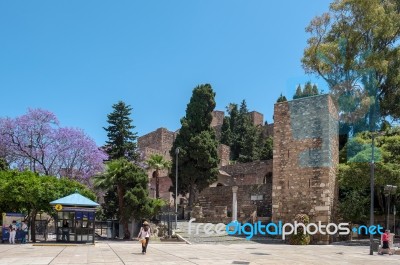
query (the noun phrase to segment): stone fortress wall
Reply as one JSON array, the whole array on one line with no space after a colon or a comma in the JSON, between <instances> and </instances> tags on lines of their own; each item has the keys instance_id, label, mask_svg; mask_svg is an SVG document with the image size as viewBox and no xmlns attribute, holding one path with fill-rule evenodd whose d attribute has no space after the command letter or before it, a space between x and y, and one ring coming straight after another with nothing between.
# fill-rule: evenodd
<instances>
[{"instance_id":1,"label":"stone fortress wall","mask_svg":"<svg viewBox=\"0 0 400 265\"><path fill-rule=\"evenodd\" d=\"M220 175L218 181L201 192L198 196L196 212L197 216L209 221L223 220L229 220L228 216L232 211L232 188L237 185L238 220L248 220L255 210L258 217L266 217L266 220L292 222L295 215L299 213L307 213L312 221L333 222L338 189L336 183L336 176L338 161L338 111L329 95L319 95L286 102L276 103L274 109L274 124L264 123L263 115L255 110L249 113L252 123L261 127L265 136L273 137L274 145L273 160L231 164L229 160L230 151L228 146L221 145L217 148L220 160ZM171 160L169 153L176 134L164 128L160 128L155 131L140 137L138 141L139 148L146 158L153 153L158 153ZM172 200L169 190L172 181L167 176L168 171L163 173L160 182L160 192L163 198ZM216 130L216 135L220 136L224 115L224 111L214 111L211 125ZM325 237L317 237L317 242L326 243L331 239ZM151 187L155 185L154 180L150 179Z\"/></svg>"},{"instance_id":2,"label":"stone fortress wall","mask_svg":"<svg viewBox=\"0 0 400 265\"><path fill-rule=\"evenodd\" d=\"M338 160L338 113L329 95L320 95L287 102L277 103L274 110L274 142L273 165L272 200L272 221L293 222L295 214L304 213L310 217L310 222L316 222L320 221L325 224L334 221L332 217L335 210L335 199L337 195L336 175ZM329 241L329 237L320 236L317 240L321 243Z\"/></svg>"}]
</instances>

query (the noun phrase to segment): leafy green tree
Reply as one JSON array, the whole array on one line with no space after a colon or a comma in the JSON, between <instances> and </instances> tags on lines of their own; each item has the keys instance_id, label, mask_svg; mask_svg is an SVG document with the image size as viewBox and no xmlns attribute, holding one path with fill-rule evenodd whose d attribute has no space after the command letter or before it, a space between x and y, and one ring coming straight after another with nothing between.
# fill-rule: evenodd
<instances>
[{"instance_id":1,"label":"leafy green tree","mask_svg":"<svg viewBox=\"0 0 400 265\"><path fill-rule=\"evenodd\" d=\"M301 87L300 84L299 84L297 88L294 97L293 95L293 99L295 99L302 98L303 96L303 92Z\"/></svg>"},{"instance_id":2,"label":"leafy green tree","mask_svg":"<svg viewBox=\"0 0 400 265\"><path fill-rule=\"evenodd\" d=\"M268 160L273 159L273 139L272 137L268 137L264 142L264 144L261 150L260 159L261 160Z\"/></svg>"},{"instance_id":3,"label":"leafy green tree","mask_svg":"<svg viewBox=\"0 0 400 265\"><path fill-rule=\"evenodd\" d=\"M147 186L148 184L148 178L146 172L138 166L130 162L124 158L119 158L121 159L114 160L107 163L107 168L105 172L95 178L95 187L102 189L110 190L117 189L118 205L118 212L119 218L124 230L124 239L131 239L130 232L128 228L128 223L131 217L133 217L138 220L145 216L152 216L156 210L155 207L162 204L160 200L149 198Z\"/></svg>"},{"instance_id":4,"label":"leafy green tree","mask_svg":"<svg viewBox=\"0 0 400 265\"><path fill-rule=\"evenodd\" d=\"M281 94L283 93L281 93L279 98L277 99L277 103L283 102L287 101L287 98L286 97Z\"/></svg>"},{"instance_id":5,"label":"leafy green tree","mask_svg":"<svg viewBox=\"0 0 400 265\"><path fill-rule=\"evenodd\" d=\"M365 132L359 134L350 141L348 141L346 145L341 151L341 160L347 160L347 163L340 164L338 177L339 185L340 201L339 208L342 215L346 220L356 222L366 222L368 218L370 199L370 169L369 164L371 157L371 134ZM375 161L375 189L377 202L377 209L383 214L386 209L384 199L383 188L386 184L400 186L400 128L390 129L385 135L376 137ZM400 194L398 190L396 194Z\"/></svg>"},{"instance_id":6,"label":"leafy green tree","mask_svg":"<svg viewBox=\"0 0 400 265\"><path fill-rule=\"evenodd\" d=\"M0 171L0 212L18 212L25 213L28 217L28 221L31 228L31 234L33 242L36 242L35 233L35 220L36 214L43 211L53 215L54 211L49 203L52 201L71 194L78 190L79 193L93 200L96 198L95 194L86 187L76 181L65 178L60 179L52 176L40 176L36 173L29 171Z\"/></svg>"},{"instance_id":7,"label":"leafy green tree","mask_svg":"<svg viewBox=\"0 0 400 265\"><path fill-rule=\"evenodd\" d=\"M171 162L166 160L165 160L163 156L158 154L152 154L149 159L146 161L149 168L154 170L153 175L156 181L156 198L160 198L159 191L159 179L160 171L166 169L170 169L171 167Z\"/></svg>"},{"instance_id":8,"label":"leafy green tree","mask_svg":"<svg viewBox=\"0 0 400 265\"><path fill-rule=\"evenodd\" d=\"M107 121L109 126L103 128L107 131L106 151L109 155L110 160L114 159L125 158L129 160L134 160L138 158L136 141L137 137L137 133L132 131L136 127L132 125L132 120L130 117L132 109L129 105L127 105L122 101L120 101L112 106L113 112L107 115L108 119Z\"/></svg>"},{"instance_id":9,"label":"leafy green tree","mask_svg":"<svg viewBox=\"0 0 400 265\"><path fill-rule=\"evenodd\" d=\"M172 169L176 166L175 150L179 147L179 176L178 193L183 194L189 193L189 207L192 206L195 200L196 193L209 186L212 182L216 181L218 174L218 162L219 162L217 150L218 144L214 131L211 127L212 113L215 107L215 94L210 84L204 84L196 87L193 91L192 96L186 110L186 115L181 120L181 127L170 152L173 162ZM175 184L175 173L169 174L174 186ZM175 191L175 185L172 190Z\"/></svg>"},{"instance_id":10,"label":"leafy green tree","mask_svg":"<svg viewBox=\"0 0 400 265\"><path fill-rule=\"evenodd\" d=\"M317 74L327 82L333 96L338 100L341 113L341 119L355 126L350 129L354 132L365 130L375 130L378 122L382 116L389 115L395 118L400 118L400 109L397 104L400 100L400 55L399 41L400 35L400 2L396 0L372 0L368 1L352 0L336 0L330 6L330 12L321 15L313 19L306 30L311 34L302 59L303 66L307 73Z\"/></svg>"}]
</instances>

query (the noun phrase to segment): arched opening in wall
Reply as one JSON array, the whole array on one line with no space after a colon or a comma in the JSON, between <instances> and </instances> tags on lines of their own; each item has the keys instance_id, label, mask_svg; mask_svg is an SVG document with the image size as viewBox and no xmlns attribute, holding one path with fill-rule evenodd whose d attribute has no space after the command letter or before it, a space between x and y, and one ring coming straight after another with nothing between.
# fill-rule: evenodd
<instances>
[{"instance_id":1,"label":"arched opening in wall","mask_svg":"<svg viewBox=\"0 0 400 265\"><path fill-rule=\"evenodd\" d=\"M217 183L216 187L217 185L217 187L224 186L226 186L221 183Z\"/></svg>"},{"instance_id":2,"label":"arched opening in wall","mask_svg":"<svg viewBox=\"0 0 400 265\"><path fill-rule=\"evenodd\" d=\"M263 178L263 184L271 183L272 181L272 172L268 172L268 174L267 172Z\"/></svg>"}]
</instances>

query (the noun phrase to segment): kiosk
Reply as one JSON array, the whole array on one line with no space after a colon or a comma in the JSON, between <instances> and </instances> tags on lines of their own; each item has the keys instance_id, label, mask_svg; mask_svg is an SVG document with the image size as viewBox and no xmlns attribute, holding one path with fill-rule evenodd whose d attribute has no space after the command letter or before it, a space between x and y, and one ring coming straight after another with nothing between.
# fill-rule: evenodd
<instances>
[{"instance_id":1,"label":"kiosk","mask_svg":"<svg viewBox=\"0 0 400 265\"><path fill-rule=\"evenodd\" d=\"M95 233L95 216L96 210L99 204L81 195L77 191L75 193L51 202L50 204L56 209L55 223L56 241L59 242L84 243L94 243Z\"/></svg>"}]
</instances>

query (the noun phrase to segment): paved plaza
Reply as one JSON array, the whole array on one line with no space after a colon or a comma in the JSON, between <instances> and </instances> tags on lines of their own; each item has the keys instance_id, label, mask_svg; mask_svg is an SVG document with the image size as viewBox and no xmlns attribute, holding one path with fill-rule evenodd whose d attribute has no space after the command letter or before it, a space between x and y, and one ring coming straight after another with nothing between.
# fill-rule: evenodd
<instances>
[{"instance_id":1,"label":"paved plaza","mask_svg":"<svg viewBox=\"0 0 400 265\"><path fill-rule=\"evenodd\" d=\"M31 244L19 245L0 244L0 265L41 264L114 264L118 265L127 264L281 264L361 264L365 265L372 264L400 264L400 255L386 255L382 256L378 255L370 256L368 247L362 246L338 246L326 245L294 246L279 244L238 243L234 244L200 244L156 243L150 244L147 255L142 255L140 244L136 242L126 242L105 241L90 245L73 245L69 246L55 245L36 246Z\"/></svg>"}]
</instances>

